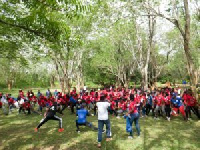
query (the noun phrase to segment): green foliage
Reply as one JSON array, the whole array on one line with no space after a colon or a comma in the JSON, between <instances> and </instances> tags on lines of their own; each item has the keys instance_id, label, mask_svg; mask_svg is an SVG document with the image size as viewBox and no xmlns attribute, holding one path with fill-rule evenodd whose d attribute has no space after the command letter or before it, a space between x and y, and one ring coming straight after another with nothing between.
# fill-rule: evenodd
<instances>
[{"instance_id":1,"label":"green foliage","mask_svg":"<svg viewBox=\"0 0 200 150\"><path fill-rule=\"evenodd\" d=\"M12 81L14 87L20 87L35 86L42 87L49 86L50 78L53 74L58 82L58 74L63 78L67 74L74 84L77 80L77 74L80 73L87 84L92 82L97 85L115 84L116 80L121 80L118 82L124 82L130 79L132 83L140 84L141 76L139 72L138 63L139 58L142 65L146 61L146 57L142 57L147 54L148 46L147 21L146 10L143 6L146 0L128 1L121 0L117 1L108 0L106 1L95 0L90 2L79 0L2 0L0 3L0 67L0 86L5 87L8 82ZM155 64L150 64L148 68L150 77L153 71L160 71L156 67L164 66L157 80L163 83L170 81L184 79L188 79L187 64L183 49L183 40L176 28L172 28L164 37L161 33L154 41L154 56L151 54L151 60L155 60ZM197 69L200 64L199 58L200 38L198 18L198 14L191 14L191 53ZM179 0L173 2L171 1L167 4L165 13L170 16L177 13L180 26L183 27L184 21L183 2ZM142 43L141 59L138 50L138 37L135 36L140 34ZM159 7L162 1L155 0L153 1L147 1L155 8ZM169 57L169 61L166 66L166 53L163 55L163 51L173 50ZM40 64L41 72L38 72L36 64ZM55 68L56 61L58 66L58 73ZM173 10L175 5L178 6Z\"/></svg>"}]
</instances>

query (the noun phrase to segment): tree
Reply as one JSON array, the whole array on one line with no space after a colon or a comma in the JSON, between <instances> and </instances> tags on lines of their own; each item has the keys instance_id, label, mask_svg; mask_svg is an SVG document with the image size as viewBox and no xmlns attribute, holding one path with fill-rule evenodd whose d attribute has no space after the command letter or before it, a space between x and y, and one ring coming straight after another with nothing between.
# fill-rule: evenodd
<instances>
[{"instance_id":1,"label":"tree","mask_svg":"<svg viewBox=\"0 0 200 150\"><path fill-rule=\"evenodd\" d=\"M191 41L190 34L191 28L190 30L191 20L189 9L189 4L188 0L184 0L183 3L184 12L183 10L184 22L184 27L182 27L180 17L178 11L179 11L178 6L179 2L171 1L172 8L169 8L169 11L172 11L172 17L168 17L161 13L162 12L157 11L152 7L145 3L145 7L151 11L151 15L156 16L162 17L162 18L166 19L175 25L175 26L179 31L183 39L184 51L186 56L188 68L188 72L190 76L190 80L192 84L192 88L196 96L196 87L199 76L196 75L198 71L197 72L197 68L195 68L195 64L193 59L192 56L190 47Z\"/></svg>"}]
</instances>

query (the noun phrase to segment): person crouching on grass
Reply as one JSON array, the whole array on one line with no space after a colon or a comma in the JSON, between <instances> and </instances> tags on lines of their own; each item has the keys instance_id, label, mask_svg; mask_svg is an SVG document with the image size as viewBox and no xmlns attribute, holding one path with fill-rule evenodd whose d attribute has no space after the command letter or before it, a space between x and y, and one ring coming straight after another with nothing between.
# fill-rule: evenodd
<instances>
[{"instance_id":1,"label":"person crouching on grass","mask_svg":"<svg viewBox=\"0 0 200 150\"><path fill-rule=\"evenodd\" d=\"M77 121L76 119L76 124L77 130L75 130L79 133L80 133L80 129L79 126L84 126L82 125L87 126L91 128L92 128L97 131L99 129L95 127L91 124L93 123L88 122L86 118L86 117L91 115L89 114L88 110L84 109L84 105L79 106L82 107L78 110L77 110L76 114L78 117Z\"/></svg>"},{"instance_id":2,"label":"person crouching on grass","mask_svg":"<svg viewBox=\"0 0 200 150\"><path fill-rule=\"evenodd\" d=\"M111 126L110 121L108 117L108 108L110 105L110 103L106 101L105 100L105 96L103 95L101 95L100 100L96 105L98 109L98 146L97 144L98 148L101 148L102 135L104 124L106 125L106 141L110 141L112 140L111 135Z\"/></svg>"},{"instance_id":3,"label":"person crouching on grass","mask_svg":"<svg viewBox=\"0 0 200 150\"><path fill-rule=\"evenodd\" d=\"M37 127L36 129L35 127L35 132L38 132L38 129L45 123L50 120L55 120L59 121L59 130L57 131L62 132L64 131L64 128L62 128L62 118L61 118L57 116L56 117L56 112L58 112L57 107L57 102L54 102L52 106L47 106L46 108L46 112L44 114L44 118L42 119Z\"/></svg>"}]
</instances>

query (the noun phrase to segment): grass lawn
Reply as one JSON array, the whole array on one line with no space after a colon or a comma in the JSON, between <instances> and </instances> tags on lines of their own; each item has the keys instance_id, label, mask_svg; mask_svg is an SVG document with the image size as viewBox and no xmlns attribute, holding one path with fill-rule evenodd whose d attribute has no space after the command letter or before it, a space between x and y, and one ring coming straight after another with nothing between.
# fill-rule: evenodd
<instances>
[{"instance_id":1,"label":"grass lawn","mask_svg":"<svg viewBox=\"0 0 200 150\"><path fill-rule=\"evenodd\" d=\"M20 150L27 149L44 149L49 150L53 149L56 150L60 149L73 150L94 150L98 148L96 147L97 141L97 132L93 131L86 127L81 127L81 132L79 135L76 131L75 124L76 115L71 115L68 109L64 111L63 122L64 132L60 133L58 131L58 122L54 121L50 121L43 125L38 133L34 133L34 129L42 118L43 117L35 114L27 115L22 114L18 115L16 110L11 114L7 116L3 115L0 109L0 149ZM110 116L112 131L113 141L105 142L105 133L104 135L104 139L102 143L102 149L105 150L200 150L200 123L193 114L194 119L192 120L194 121L184 122L181 116L174 118L169 123L167 120L161 119L157 121L151 117L145 118L140 118L141 133L141 137L139 138L136 136L131 140L127 138L128 135L125 130L125 119L117 119L114 117ZM92 116L87 119L97 127L97 117L92 117Z\"/></svg>"}]
</instances>

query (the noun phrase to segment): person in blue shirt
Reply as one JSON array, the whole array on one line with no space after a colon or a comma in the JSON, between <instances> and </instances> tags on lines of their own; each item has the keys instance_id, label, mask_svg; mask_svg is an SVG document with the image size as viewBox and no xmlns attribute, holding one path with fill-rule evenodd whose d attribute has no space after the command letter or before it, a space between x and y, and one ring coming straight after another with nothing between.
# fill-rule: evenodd
<instances>
[{"instance_id":1,"label":"person in blue shirt","mask_svg":"<svg viewBox=\"0 0 200 150\"><path fill-rule=\"evenodd\" d=\"M46 95L47 99L51 97L52 95L50 89L48 88L47 92L46 90Z\"/></svg>"},{"instance_id":2,"label":"person in blue shirt","mask_svg":"<svg viewBox=\"0 0 200 150\"><path fill-rule=\"evenodd\" d=\"M77 110L76 115L78 116L78 120L77 118L76 123L77 131L79 134L80 130L79 126L84 126L82 125L87 126L91 128L92 128L97 131L99 129L95 127L92 125L93 124L87 121L87 116L90 116L89 112L87 111L89 110L84 109L84 107L82 104L81 109Z\"/></svg>"},{"instance_id":3,"label":"person in blue shirt","mask_svg":"<svg viewBox=\"0 0 200 150\"><path fill-rule=\"evenodd\" d=\"M58 91L56 89L54 92L54 96L57 100L58 96Z\"/></svg>"},{"instance_id":4,"label":"person in blue shirt","mask_svg":"<svg viewBox=\"0 0 200 150\"><path fill-rule=\"evenodd\" d=\"M41 90L38 90L37 97L39 100L40 98L41 94L42 95L40 91Z\"/></svg>"},{"instance_id":5,"label":"person in blue shirt","mask_svg":"<svg viewBox=\"0 0 200 150\"><path fill-rule=\"evenodd\" d=\"M77 101L72 94L69 99L70 102L71 114L74 114L74 108L76 105Z\"/></svg>"},{"instance_id":6,"label":"person in blue shirt","mask_svg":"<svg viewBox=\"0 0 200 150\"><path fill-rule=\"evenodd\" d=\"M185 121L186 120L187 121L186 117L186 113L185 112L183 103L180 95L178 93L178 96L175 96L175 95L172 97L171 102L173 105L173 110L177 116L178 111L179 109L179 111L182 115Z\"/></svg>"}]
</instances>

